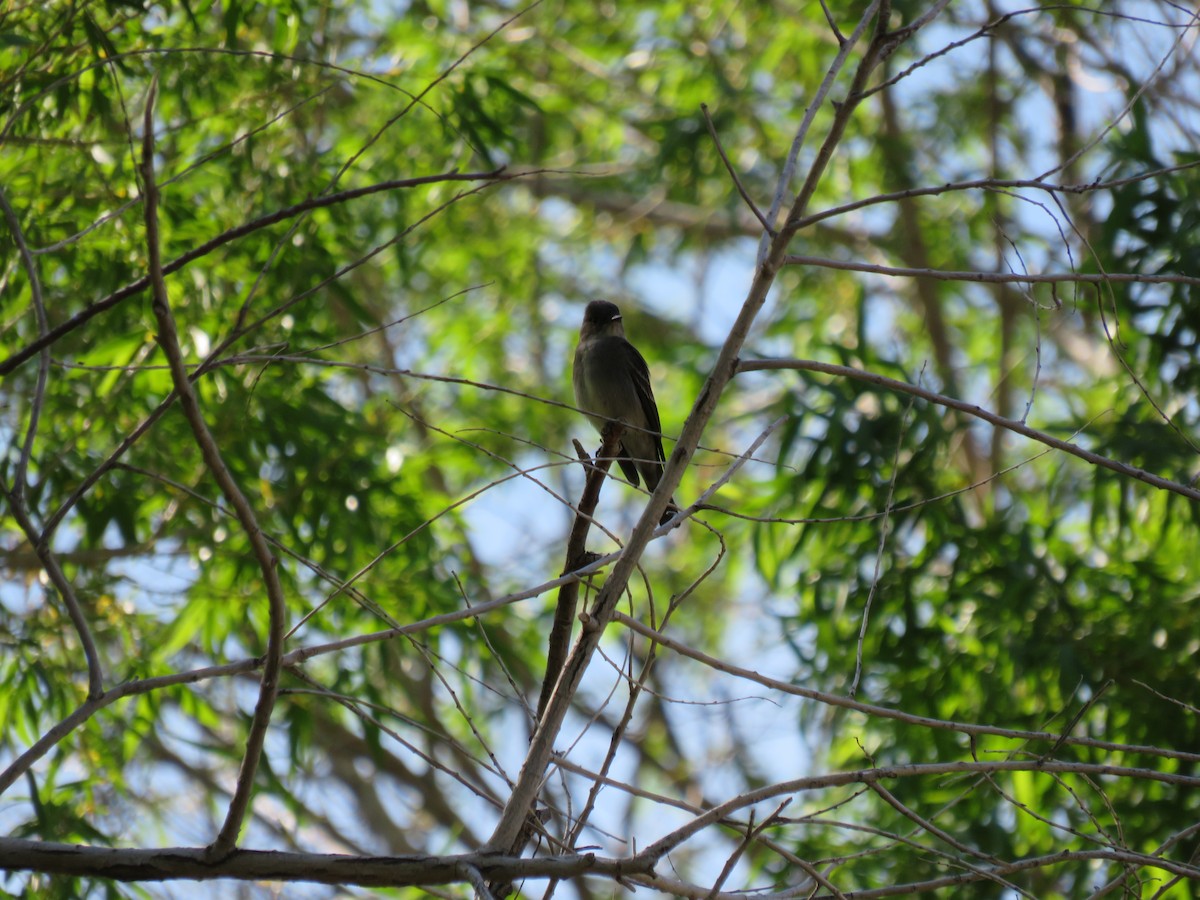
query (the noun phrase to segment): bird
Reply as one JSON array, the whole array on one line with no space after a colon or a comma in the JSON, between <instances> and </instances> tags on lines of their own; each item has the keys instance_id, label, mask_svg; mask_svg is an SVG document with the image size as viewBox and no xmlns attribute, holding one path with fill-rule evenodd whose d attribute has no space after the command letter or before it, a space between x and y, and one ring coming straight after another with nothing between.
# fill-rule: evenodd
<instances>
[{"instance_id":1,"label":"bird","mask_svg":"<svg viewBox=\"0 0 1200 900\"><path fill-rule=\"evenodd\" d=\"M625 426L616 460L627 480L636 487L642 482L652 493L661 479L665 464L660 418L652 391L647 363L639 351L626 339L620 310L616 304L605 300L592 300L586 307L574 358L572 378L577 404L601 434L608 421L619 422ZM672 497L661 521L665 524L679 509Z\"/></svg>"}]
</instances>

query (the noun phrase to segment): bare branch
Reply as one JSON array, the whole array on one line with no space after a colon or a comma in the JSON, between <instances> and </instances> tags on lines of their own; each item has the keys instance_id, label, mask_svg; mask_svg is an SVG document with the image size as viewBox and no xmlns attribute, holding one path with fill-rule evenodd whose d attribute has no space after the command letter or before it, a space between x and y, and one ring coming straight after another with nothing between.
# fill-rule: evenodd
<instances>
[{"instance_id":1,"label":"bare branch","mask_svg":"<svg viewBox=\"0 0 1200 900\"><path fill-rule=\"evenodd\" d=\"M844 44L847 40L838 27L837 23L828 7L826 0L820 0L821 9L830 28L839 44L840 45Z\"/></svg>"},{"instance_id":2,"label":"bare branch","mask_svg":"<svg viewBox=\"0 0 1200 900\"><path fill-rule=\"evenodd\" d=\"M15 468L13 487L3 486L4 493L8 498L12 513L33 549L62 600L84 652L88 673L88 701L97 698L103 693L103 677L99 657L90 629L72 585L51 550L49 542L41 538L26 503L28 472L45 397L50 361L49 351L47 346L41 351L37 379L29 413L29 421ZM26 241L20 220L0 187L0 204L27 275L40 338L46 335L48 326L41 283L36 264Z\"/></svg>"},{"instance_id":3,"label":"bare branch","mask_svg":"<svg viewBox=\"0 0 1200 900\"><path fill-rule=\"evenodd\" d=\"M881 0L873 0L849 38L844 38L839 34L839 51L827 70L822 82L805 112L792 143L767 216L769 221L776 221L794 174L800 152L817 113L823 104L852 50L865 33L867 28L879 9ZM759 251L760 266L768 252L768 237L774 237L774 233L762 235ZM860 94L865 84L865 77L862 84L856 86ZM841 118L840 111L834 119ZM814 171L819 167L814 163ZM807 198L803 205L807 206Z\"/></svg>"},{"instance_id":4,"label":"bare branch","mask_svg":"<svg viewBox=\"0 0 1200 900\"><path fill-rule=\"evenodd\" d=\"M890 780L952 774L994 774L1004 772L1066 772L1096 776L1115 776L1190 787L1200 787L1200 777L1183 775L1147 769L1101 764L1032 760L998 760L993 762L953 761L935 763L886 766L812 776L776 783L743 793L715 807L686 825L671 832L635 855L633 859L657 862L674 849L732 812L766 800L798 793L854 784L870 785ZM1184 871L1200 878L1200 868L1165 860L1153 861L1169 871Z\"/></svg>"},{"instance_id":5,"label":"bare branch","mask_svg":"<svg viewBox=\"0 0 1200 900\"><path fill-rule=\"evenodd\" d=\"M1013 191L1024 189L1043 191L1052 194L1071 194L1080 195L1118 188L1199 167L1200 160L1191 160L1175 165L1107 181L1098 180L1076 184L1056 183L1038 179L1013 179L981 178L930 186L909 188L875 195L802 216L795 224L798 229L860 209L904 199L978 190Z\"/></svg>"},{"instance_id":6,"label":"bare branch","mask_svg":"<svg viewBox=\"0 0 1200 900\"><path fill-rule=\"evenodd\" d=\"M1141 98L1162 72L1168 62L1191 32L1191 28L1200 20L1200 9L1192 10L1186 26L1179 29L1174 41L1164 54L1151 74L1145 78L1120 111L1089 141L1081 145L1068 159L1037 176L1041 180L1063 170L1069 170L1075 162L1098 145L1101 141L1129 115Z\"/></svg>"}]
</instances>

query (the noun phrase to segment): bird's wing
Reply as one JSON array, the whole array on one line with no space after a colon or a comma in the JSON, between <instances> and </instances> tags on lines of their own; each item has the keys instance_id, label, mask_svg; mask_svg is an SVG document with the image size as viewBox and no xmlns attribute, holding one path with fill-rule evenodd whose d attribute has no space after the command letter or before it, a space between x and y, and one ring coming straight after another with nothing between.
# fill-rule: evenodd
<instances>
[{"instance_id":1,"label":"bird's wing","mask_svg":"<svg viewBox=\"0 0 1200 900\"><path fill-rule=\"evenodd\" d=\"M618 450L622 455L617 457L617 461L627 481L636 488L640 483L638 470L629 453L622 444Z\"/></svg>"},{"instance_id":2,"label":"bird's wing","mask_svg":"<svg viewBox=\"0 0 1200 900\"><path fill-rule=\"evenodd\" d=\"M661 438L661 424L651 385L648 365L638 350L627 340L624 345L628 369L631 374L634 387L646 421L648 430L652 432L658 461L665 461Z\"/></svg>"}]
</instances>

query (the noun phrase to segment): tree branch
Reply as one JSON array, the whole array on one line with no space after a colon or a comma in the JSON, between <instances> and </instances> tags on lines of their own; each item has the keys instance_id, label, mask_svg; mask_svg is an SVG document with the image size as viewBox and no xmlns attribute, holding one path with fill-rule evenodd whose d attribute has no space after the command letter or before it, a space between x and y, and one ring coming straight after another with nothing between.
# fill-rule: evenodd
<instances>
[{"instance_id":1,"label":"tree branch","mask_svg":"<svg viewBox=\"0 0 1200 900\"><path fill-rule=\"evenodd\" d=\"M956 731L973 737L988 735L1014 740L1085 746L1112 753L1129 753L1174 758L1200 764L1200 754L1180 750L1121 744L1086 737L1072 736L1054 732L1038 732L933 718L867 703L839 695L800 686L785 680L773 678L706 654L668 636L617 610L613 615L613 621L677 653L718 671L759 684L782 693L812 700L826 705L855 711L869 716L895 720L926 728Z\"/></svg>"},{"instance_id":2,"label":"tree branch","mask_svg":"<svg viewBox=\"0 0 1200 900\"><path fill-rule=\"evenodd\" d=\"M103 676L98 654L86 619L72 585L54 556L48 541L41 539L26 502L28 472L44 401L50 363L48 346L41 351L37 378L29 415L29 422L14 471L13 487L3 486L13 514L51 581L61 597L84 652L88 673L88 701L99 697L103 691ZM25 239L21 224L4 191L0 187L0 205L30 282L30 290L40 338L46 335L48 326L41 283L35 262Z\"/></svg>"},{"instance_id":3,"label":"tree branch","mask_svg":"<svg viewBox=\"0 0 1200 900\"><path fill-rule=\"evenodd\" d=\"M1122 777L1200 789L1200 777L1123 766L1033 759L1029 760L961 761L887 766L810 776L768 785L743 793L711 809L637 853L632 859L655 863L695 835L734 812L765 800L798 793L856 784L869 785L895 779L963 774L988 775L1005 772L1072 773L1083 775ZM1164 860L1154 860L1173 871L1185 871L1200 878L1200 868Z\"/></svg>"},{"instance_id":4,"label":"tree branch","mask_svg":"<svg viewBox=\"0 0 1200 900\"><path fill-rule=\"evenodd\" d=\"M1108 273L1034 273L955 271L936 270L931 268L894 267L802 255L788 255L784 260L784 265L811 266L897 277L929 278L946 281L964 281L982 283L1058 284L1063 283L1105 284L1110 283L1172 283L1200 286L1200 277L1176 274Z\"/></svg>"},{"instance_id":5,"label":"tree branch","mask_svg":"<svg viewBox=\"0 0 1200 900\"><path fill-rule=\"evenodd\" d=\"M601 446L594 461L582 454L587 475L567 544L563 576L591 562L586 557L586 540L604 481L619 448L624 426L611 422L604 430ZM540 721L556 686L568 653L572 628L576 612L580 579L571 579L560 586L547 651L546 670L539 698L536 718Z\"/></svg>"},{"instance_id":6,"label":"tree branch","mask_svg":"<svg viewBox=\"0 0 1200 900\"><path fill-rule=\"evenodd\" d=\"M701 103L700 108L704 117L710 135L724 165L734 184L737 191L750 210L762 225L765 232L769 235L773 235L775 230L749 195L742 183L720 142L715 126L709 113L707 104Z\"/></svg>"},{"instance_id":7,"label":"tree branch","mask_svg":"<svg viewBox=\"0 0 1200 900\"><path fill-rule=\"evenodd\" d=\"M205 463L235 513L247 536L262 573L268 601L269 618L267 646L259 693L235 790L223 826L208 850L208 859L221 859L233 849L253 793L254 779L277 694L285 626L286 606L275 558L258 524L252 508L231 474L203 417L196 392L183 361L176 326L169 302L160 254L158 212L159 198L154 169L154 101L158 85L156 78L150 86L143 123L142 174L144 181L146 237L153 302L152 306L159 329L157 339L169 363L176 393Z\"/></svg>"},{"instance_id":8,"label":"tree branch","mask_svg":"<svg viewBox=\"0 0 1200 900\"><path fill-rule=\"evenodd\" d=\"M1175 493L1195 501L1200 501L1200 490L1162 477L1093 452L1030 427L1021 422L1005 418L968 402L957 400L911 384L846 366L796 359L739 360L737 367L738 372L786 369L810 371L853 379L917 397L973 416L1077 457L1089 463L1143 482L1157 488Z\"/></svg>"},{"instance_id":9,"label":"tree branch","mask_svg":"<svg viewBox=\"0 0 1200 900\"><path fill-rule=\"evenodd\" d=\"M118 849L0 837L0 870L76 875L122 881L209 880L217 877L253 881L309 882L381 887L447 884L474 880L465 869L473 869L486 879L512 879L531 877L569 878L585 874L619 877L653 873L652 865L642 860L601 858L589 853L527 859L483 853L448 856L354 856L273 851L235 850L220 861L211 860L205 848Z\"/></svg>"}]
</instances>

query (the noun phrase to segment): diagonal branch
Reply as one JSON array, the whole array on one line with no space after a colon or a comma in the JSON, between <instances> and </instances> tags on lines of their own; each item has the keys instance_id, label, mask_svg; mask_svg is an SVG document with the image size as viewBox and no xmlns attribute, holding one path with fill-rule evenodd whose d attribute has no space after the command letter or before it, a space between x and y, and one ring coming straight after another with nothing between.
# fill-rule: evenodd
<instances>
[{"instance_id":1,"label":"diagonal branch","mask_svg":"<svg viewBox=\"0 0 1200 900\"><path fill-rule=\"evenodd\" d=\"M234 511L246 534L262 572L269 608L268 639L258 700L253 715L236 787L222 828L207 851L207 859L220 860L232 852L250 802L256 772L278 689L286 615L284 595L277 571L277 562L259 526L252 508L223 460L220 450L203 417L196 392L183 361L176 325L169 303L160 252L158 215L159 197L154 168L154 101L158 86L156 77L149 90L144 119L142 174L144 179L146 235L153 309L159 329L157 339L169 363L174 387L206 466Z\"/></svg>"},{"instance_id":2,"label":"diagonal branch","mask_svg":"<svg viewBox=\"0 0 1200 900\"><path fill-rule=\"evenodd\" d=\"M576 817L567 837L567 846L574 848L594 809L600 791L615 760L626 730L631 722L635 706L655 663L657 645L652 640L641 671L637 680L631 680L627 702L622 718L612 732L608 750L598 773L592 778L593 782L583 808ZM786 418L781 416L768 426L714 484L705 491L700 499L677 515L688 515L705 506L704 502L728 482ZM713 573L725 555L725 542L717 531L721 549L716 558L688 587L671 598L666 614L656 628L662 631L675 610ZM618 620L622 613L614 612L613 619Z\"/></svg>"},{"instance_id":3,"label":"diagonal branch","mask_svg":"<svg viewBox=\"0 0 1200 900\"><path fill-rule=\"evenodd\" d=\"M604 585L560 678L560 683L534 735L517 783L488 844L493 851L507 852L516 846L527 815L536 797L553 751L553 744L590 661L630 579L698 444L723 392L737 371L738 355L783 263L796 228L787 226L770 241L769 248L756 272L744 303L713 368L688 417L659 484L630 537L625 552ZM798 219L805 211L861 97L873 69L894 45L886 32L886 16L876 22L875 33L854 76L846 102L836 107L832 125L790 210L788 220ZM881 6L890 9L890 3L873 3L863 23Z\"/></svg>"},{"instance_id":4,"label":"diagonal branch","mask_svg":"<svg viewBox=\"0 0 1200 900\"><path fill-rule=\"evenodd\" d=\"M873 16L879 15L880 0L873 0L849 38L843 38L839 33L839 51L827 70L823 80L806 110L792 143L767 216L768 221L776 221L794 174L799 155L817 113L823 105L837 77L853 49L865 32ZM763 234L759 250L759 264L765 260L769 247L768 238L775 235ZM890 2L883 5L890 10ZM886 14L880 20L886 23Z\"/></svg>"}]
</instances>

